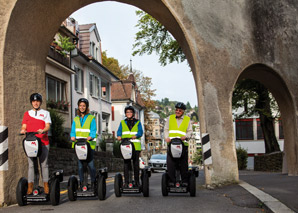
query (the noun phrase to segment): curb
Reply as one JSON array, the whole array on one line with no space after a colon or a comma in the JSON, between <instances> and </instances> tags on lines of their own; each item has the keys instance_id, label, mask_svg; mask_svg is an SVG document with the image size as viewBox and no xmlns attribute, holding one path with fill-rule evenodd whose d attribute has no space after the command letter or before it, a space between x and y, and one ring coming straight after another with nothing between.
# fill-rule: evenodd
<instances>
[{"instance_id":1,"label":"curb","mask_svg":"<svg viewBox=\"0 0 298 213\"><path fill-rule=\"evenodd\" d=\"M266 193L251 185L241 180L239 181L239 185L245 189L253 195L258 199L269 209L273 212L276 213L282 213L280 212L287 213L295 213L295 212L282 203L280 201Z\"/></svg>"}]
</instances>

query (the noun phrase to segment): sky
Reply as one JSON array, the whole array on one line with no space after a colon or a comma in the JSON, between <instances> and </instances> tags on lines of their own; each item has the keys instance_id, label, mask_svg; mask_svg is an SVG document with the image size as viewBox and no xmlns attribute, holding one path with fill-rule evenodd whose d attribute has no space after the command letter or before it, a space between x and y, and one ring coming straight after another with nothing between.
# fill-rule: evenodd
<instances>
[{"instance_id":1,"label":"sky","mask_svg":"<svg viewBox=\"0 0 298 213\"><path fill-rule=\"evenodd\" d=\"M132 48L134 41L135 35L138 30L136 26L139 17L134 13L138 8L130 5L114 2L101 2L88 5L74 12L71 16L80 24L96 23L100 35L101 41L102 51L107 51L107 56L118 59L120 65L129 65L132 59L132 68L141 71L144 75L152 78L152 89L156 89L156 96L152 99L159 100L166 97L173 101L181 101L185 103L189 102L193 108L197 103L197 96L195 88L194 79L187 62L179 63L181 64L173 63L163 67L158 62L158 57L154 52L152 55L132 56L133 49Z\"/></svg>"}]
</instances>

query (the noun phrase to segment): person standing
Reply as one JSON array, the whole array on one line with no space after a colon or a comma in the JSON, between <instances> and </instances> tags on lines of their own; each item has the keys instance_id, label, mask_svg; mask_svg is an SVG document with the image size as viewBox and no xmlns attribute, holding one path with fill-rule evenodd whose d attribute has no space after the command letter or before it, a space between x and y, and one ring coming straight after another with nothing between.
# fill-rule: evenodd
<instances>
[{"instance_id":1,"label":"person standing","mask_svg":"<svg viewBox=\"0 0 298 213\"><path fill-rule=\"evenodd\" d=\"M42 144L42 152L39 157L39 161L41 166L42 177L44 184L44 193L49 195L49 185L48 183L49 179L48 162L49 144L49 140L47 132L49 131L51 122L51 118L49 112L40 108L42 103L42 96L38 93L33 93L30 97L30 102L33 108L30 110L24 113L20 134L25 134L28 132L38 132L35 136L41 140ZM32 194L33 190L34 180L34 167L33 158L28 157L28 185L27 194Z\"/></svg>"},{"instance_id":2,"label":"person standing","mask_svg":"<svg viewBox=\"0 0 298 213\"><path fill-rule=\"evenodd\" d=\"M139 160L141 149L141 142L140 138L142 137L143 133L143 129L140 121L134 117L135 115L135 109L131 106L127 106L124 111L125 113L126 119L121 121L117 132L117 140L119 141L123 138L131 138L134 146L135 148L135 155L133 156L134 178L136 186L140 186L139 179ZM129 171L131 171L132 170L131 165L131 159L125 160L124 158L124 173L125 185L127 186L129 182Z\"/></svg>"},{"instance_id":3,"label":"person standing","mask_svg":"<svg viewBox=\"0 0 298 213\"><path fill-rule=\"evenodd\" d=\"M170 143L172 138L179 138L183 141L184 145L183 152L181 158L179 159L181 167L180 168L181 177L183 185L188 183L188 145L189 145L187 141L190 139L193 131L192 128L190 118L184 114L186 107L184 103L180 102L178 102L175 106L175 114L169 116L165 124L164 132L164 136L165 140L168 144ZM176 179L175 174L175 166L177 162L175 158L174 160L171 155L170 157L169 151L169 147L168 146L167 161L167 166L168 174L170 178L170 182L174 183Z\"/></svg>"},{"instance_id":4,"label":"person standing","mask_svg":"<svg viewBox=\"0 0 298 213\"><path fill-rule=\"evenodd\" d=\"M75 143L76 139L85 138L89 143L91 148L90 157L90 161L88 162L88 166L90 171L91 181L91 190L94 189L96 174L96 170L94 164L94 154L96 146L96 141L97 133L96 135L97 130L95 116L91 115L89 112L89 102L88 100L84 98L80 98L78 101L78 106L77 115L79 115L75 117L73 121L70 135L72 143L72 148L74 148ZM78 160L78 170L80 179L80 183L81 187L84 180L84 174L82 161Z\"/></svg>"}]
</instances>

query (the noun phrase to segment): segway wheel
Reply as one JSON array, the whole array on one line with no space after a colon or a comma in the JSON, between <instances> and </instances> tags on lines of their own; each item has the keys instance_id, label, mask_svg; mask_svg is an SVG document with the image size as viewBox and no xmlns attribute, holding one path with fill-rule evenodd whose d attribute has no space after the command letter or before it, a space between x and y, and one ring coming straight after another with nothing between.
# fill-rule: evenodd
<instances>
[{"instance_id":1,"label":"segway wheel","mask_svg":"<svg viewBox=\"0 0 298 213\"><path fill-rule=\"evenodd\" d=\"M27 205L27 202L25 198L27 192L28 186L28 182L26 178L22 177L19 181L17 186L16 193L17 202L19 206L22 206Z\"/></svg>"},{"instance_id":2,"label":"segway wheel","mask_svg":"<svg viewBox=\"0 0 298 213\"><path fill-rule=\"evenodd\" d=\"M162 195L164 196L168 196L168 191L167 187L168 183L168 177L167 173L164 173L162 176L161 186L162 188Z\"/></svg>"},{"instance_id":3,"label":"segway wheel","mask_svg":"<svg viewBox=\"0 0 298 213\"><path fill-rule=\"evenodd\" d=\"M121 197L121 190L123 183L122 179L122 175L119 173L118 172L115 176L114 185L114 189L116 197Z\"/></svg>"},{"instance_id":4,"label":"segway wheel","mask_svg":"<svg viewBox=\"0 0 298 213\"><path fill-rule=\"evenodd\" d=\"M195 174L191 174L189 178L189 189L190 195L191 197L195 197L196 195L196 179Z\"/></svg>"},{"instance_id":5,"label":"segway wheel","mask_svg":"<svg viewBox=\"0 0 298 213\"><path fill-rule=\"evenodd\" d=\"M98 179L97 180L97 184L98 196L99 200L105 200L106 194L106 181L104 176L100 175Z\"/></svg>"},{"instance_id":6,"label":"segway wheel","mask_svg":"<svg viewBox=\"0 0 298 213\"><path fill-rule=\"evenodd\" d=\"M71 176L69 179L68 184L68 197L70 201L76 201L77 199L76 192L78 188L78 182L76 177L75 176Z\"/></svg>"},{"instance_id":7,"label":"segway wheel","mask_svg":"<svg viewBox=\"0 0 298 213\"><path fill-rule=\"evenodd\" d=\"M50 191L50 200L52 205L54 206L59 204L60 200L60 184L58 179L56 177L52 183L51 182Z\"/></svg>"},{"instance_id":8,"label":"segway wheel","mask_svg":"<svg viewBox=\"0 0 298 213\"><path fill-rule=\"evenodd\" d=\"M142 182L143 196L145 197L149 197L149 177L147 173L146 173L143 175Z\"/></svg>"}]
</instances>

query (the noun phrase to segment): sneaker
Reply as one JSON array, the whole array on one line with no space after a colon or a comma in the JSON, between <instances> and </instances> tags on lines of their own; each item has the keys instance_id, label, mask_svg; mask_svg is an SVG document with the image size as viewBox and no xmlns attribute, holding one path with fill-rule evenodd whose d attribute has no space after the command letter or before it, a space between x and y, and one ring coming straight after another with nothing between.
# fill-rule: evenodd
<instances>
[{"instance_id":1,"label":"sneaker","mask_svg":"<svg viewBox=\"0 0 298 213\"><path fill-rule=\"evenodd\" d=\"M29 183L28 182L28 186L27 193L28 195L32 194L33 190L33 182Z\"/></svg>"},{"instance_id":2,"label":"sneaker","mask_svg":"<svg viewBox=\"0 0 298 213\"><path fill-rule=\"evenodd\" d=\"M44 182L44 192L45 194L49 194L49 186L48 182Z\"/></svg>"}]
</instances>

